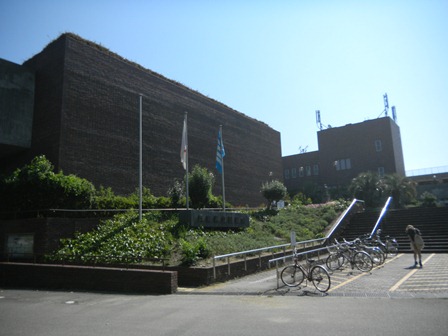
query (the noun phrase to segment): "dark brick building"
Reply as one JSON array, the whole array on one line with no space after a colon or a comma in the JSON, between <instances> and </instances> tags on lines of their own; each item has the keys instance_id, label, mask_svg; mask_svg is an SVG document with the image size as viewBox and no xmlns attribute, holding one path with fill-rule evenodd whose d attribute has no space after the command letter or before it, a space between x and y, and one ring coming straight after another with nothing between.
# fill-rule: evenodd
<instances>
[{"instance_id":1,"label":"dark brick building","mask_svg":"<svg viewBox=\"0 0 448 336\"><path fill-rule=\"evenodd\" d=\"M397 173L405 177L405 171L401 139L399 126L389 116L340 127L329 128L317 132L319 150L300 154L283 157L284 177L285 185L291 193L325 187L335 189L342 188L350 184L351 180L363 172L372 171L381 175Z\"/></svg>"},{"instance_id":2,"label":"dark brick building","mask_svg":"<svg viewBox=\"0 0 448 336\"><path fill-rule=\"evenodd\" d=\"M282 166L280 134L262 122L253 119L178 83L124 59L102 47L72 34L63 34L39 53L24 63L22 68L34 74L35 82L32 132L30 148L15 149L11 147L0 153L0 166L3 171L8 171L29 162L35 155L45 154L58 170L88 179L97 186L111 187L117 193L125 194L133 192L138 186L139 148L139 94L143 94L143 183L154 195L165 195L175 178L183 179L184 171L180 162L180 150L184 112L188 112L189 158L190 169L196 164L206 167L217 175L214 194L221 195L221 184L215 165L218 128L223 124L223 136L226 153L225 166L226 200L235 205L257 206L264 201L259 191L262 183L273 177L282 180ZM6 111L0 111L1 116L6 115Z\"/></svg>"}]
</instances>

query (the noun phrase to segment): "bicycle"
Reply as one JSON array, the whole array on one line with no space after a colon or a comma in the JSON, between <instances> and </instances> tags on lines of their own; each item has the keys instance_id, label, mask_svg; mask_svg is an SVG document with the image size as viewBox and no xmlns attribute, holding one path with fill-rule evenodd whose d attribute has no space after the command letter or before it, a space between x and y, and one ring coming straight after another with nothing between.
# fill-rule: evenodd
<instances>
[{"instance_id":1,"label":"bicycle","mask_svg":"<svg viewBox=\"0 0 448 336\"><path fill-rule=\"evenodd\" d=\"M362 243L361 239L360 238L356 238L356 239L352 241L348 241L344 239L344 243L349 244L347 245L354 246L359 251L363 251L367 253L371 256L373 263L377 266L381 265L385 262L385 258L386 256L380 248L376 246L370 246L366 244Z\"/></svg>"},{"instance_id":2,"label":"bicycle","mask_svg":"<svg viewBox=\"0 0 448 336\"><path fill-rule=\"evenodd\" d=\"M376 232L375 236L371 236L367 234L361 237L362 240L364 244L375 246L380 248L385 256L386 259L388 256L392 256L392 257L397 255L399 250L399 245L396 239L389 236L385 236L385 242L382 241L380 237L381 233L381 229Z\"/></svg>"},{"instance_id":3,"label":"bicycle","mask_svg":"<svg viewBox=\"0 0 448 336\"><path fill-rule=\"evenodd\" d=\"M355 266L359 270L363 272L370 272L373 267L373 261L371 256L367 252L363 251L358 251L356 247L346 244L341 244L336 241L336 252L331 252L326 260L326 265L330 271L334 271L341 268L344 264L350 263L351 269L353 270Z\"/></svg>"},{"instance_id":4,"label":"bicycle","mask_svg":"<svg viewBox=\"0 0 448 336\"><path fill-rule=\"evenodd\" d=\"M307 259L307 266L299 264L298 257L294 251L294 264L285 267L281 272L281 279L284 284L288 287L297 287L305 280L313 283L314 287L320 292L324 293L328 291L331 285L331 281L330 276L328 272L323 266L319 265L315 265L315 260L311 259Z\"/></svg>"}]
</instances>

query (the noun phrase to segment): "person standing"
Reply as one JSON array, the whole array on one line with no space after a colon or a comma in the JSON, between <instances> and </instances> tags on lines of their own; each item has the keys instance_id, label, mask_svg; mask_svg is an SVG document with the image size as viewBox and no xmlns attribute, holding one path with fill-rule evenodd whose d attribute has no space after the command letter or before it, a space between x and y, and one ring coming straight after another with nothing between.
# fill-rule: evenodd
<instances>
[{"instance_id":1,"label":"person standing","mask_svg":"<svg viewBox=\"0 0 448 336\"><path fill-rule=\"evenodd\" d=\"M423 250L424 244L423 239L422 239L420 230L416 228L409 224L406 228L406 232L410 240L411 247L413 251L414 255L414 260L415 262L414 267L418 266L417 258L418 258L420 267L422 268L421 254L422 248Z\"/></svg>"}]
</instances>

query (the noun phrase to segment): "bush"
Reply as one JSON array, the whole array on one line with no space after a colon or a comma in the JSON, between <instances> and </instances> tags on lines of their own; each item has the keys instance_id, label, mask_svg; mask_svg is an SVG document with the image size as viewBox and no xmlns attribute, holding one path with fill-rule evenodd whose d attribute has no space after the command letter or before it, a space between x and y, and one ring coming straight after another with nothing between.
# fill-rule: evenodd
<instances>
[{"instance_id":1,"label":"bush","mask_svg":"<svg viewBox=\"0 0 448 336\"><path fill-rule=\"evenodd\" d=\"M421 206L424 207L436 207L437 205L437 197L433 194L429 192L426 191L422 193L422 194L420 197Z\"/></svg>"},{"instance_id":2,"label":"bush","mask_svg":"<svg viewBox=\"0 0 448 336\"><path fill-rule=\"evenodd\" d=\"M147 260L160 259L167 257L173 243L173 237L170 233L177 222L170 220L160 223L162 216L158 213L152 213L144 214L140 222L138 216L135 212L128 212L128 213L116 215L113 219L103 221L97 229L87 233L81 234L77 234L74 239L65 239L61 241L63 247L48 258L54 261L71 261L89 263L93 262L112 263L126 263L139 262Z\"/></svg>"},{"instance_id":3,"label":"bush","mask_svg":"<svg viewBox=\"0 0 448 336\"><path fill-rule=\"evenodd\" d=\"M86 180L73 175L64 175L62 171L58 173L54 173L54 166L47 160L45 156L38 156L31 161L31 163L15 171L9 176L3 179L0 184L0 206L3 211L26 211L58 208L61 209L87 209L91 208L95 193L95 189L92 183Z\"/></svg>"},{"instance_id":4,"label":"bush","mask_svg":"<svg viewBox=\"0 0 448 336\"><path fill-rule=\"evenodd\" d=\"M173 184L168 190L168 197L169 197L171 201L171 205L176 208L180 207L186 204L185 203L184 201L182 204L182 197L184 197L185 193L184 189L184 185L181 181L177 180L173 180Z\"/></svg>"},{"instance_id":5,"label":"bush","mask_svg":"<svg viewBox=\"0 0 448 336\"><path fill-rule=\"evenodd\" d=\"M206 168L195 165L189 177L189 197L191 201L191 206L196 209L203 208L209 204L212 197L212 189L214 182L214 178L213 174L209 172Z\"/></svg>"}]
</instances>

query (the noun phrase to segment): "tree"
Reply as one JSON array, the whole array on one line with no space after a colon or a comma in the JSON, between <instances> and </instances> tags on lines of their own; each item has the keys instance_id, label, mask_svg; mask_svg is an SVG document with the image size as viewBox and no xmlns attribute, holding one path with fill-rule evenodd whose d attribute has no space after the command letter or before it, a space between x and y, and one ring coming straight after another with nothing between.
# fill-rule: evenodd
<instances>
[{"instance_id":1,"label":"tree","mask_svg":"<svg viewBox=\"0 0 448 336\"><path fill-rule=\"evenodd\" d=\"M268 209L270 209L273 202L277 202L282 199L284 199L287 194L287 189L283 184L283 183L277 180L273 180L269 182L267 182L262 184L261 190L260 190L263 196L267 200L268 204Z\"/></svg>"},{"instance_id":2,"label":"tree","mask_svg":"<svg viewBox=\"0 0 448 336\"><path fill-rule=\"evenodd\" d=\"M423 207L436 207L437 205L437 197L433 194L427 191L426 191L422 193L420 197L421 205Z\"/></svg>"},{"instance_id":3,"label":"tree","mask_svg":"<svg viewBox=\"0 0 448 336\"><path fill-rule=\"evenodd\" d=\"M354 178L351 183L349 189L353 197L364 200L366 207L375 207L380 204L381 194L380 182L378 174L371 172L360 173L356 178Z\"/></svg>"},{"instance_id":4,"label":"tree","mask_svg":"<svg viewBox=\"0 0 448 336\"><path fill-rule=\"evenodd\" d=\"M214 182L214 175L205 168L198 165L195 165L192 171L189 175L189 195L191 202L192 207L197 209L202 208L209 204L212 197L212 189Z\"/></svg>"},{"instance_id":5,"label":"tree","mask_svg":"<svg viewBox=\"0 0 448 336\"><path fill-rule=\"evenodd\" d=\"M380 183L381 188L382 186L383 193L392 197L393 204L396 209L403 208L405 204L409 203L415 199L416 195L416 187L414 182L398 174L392 174L384 176Z\"/></svg>"}]
</instances>

